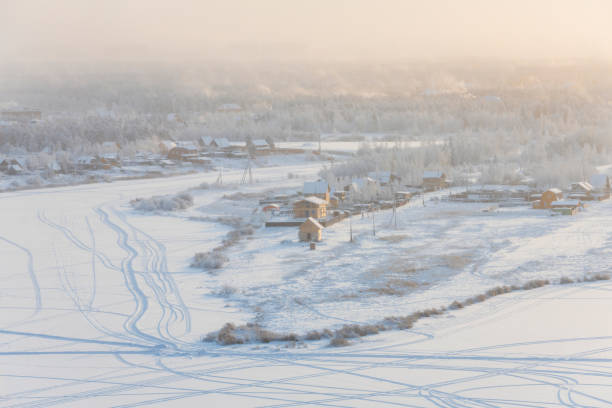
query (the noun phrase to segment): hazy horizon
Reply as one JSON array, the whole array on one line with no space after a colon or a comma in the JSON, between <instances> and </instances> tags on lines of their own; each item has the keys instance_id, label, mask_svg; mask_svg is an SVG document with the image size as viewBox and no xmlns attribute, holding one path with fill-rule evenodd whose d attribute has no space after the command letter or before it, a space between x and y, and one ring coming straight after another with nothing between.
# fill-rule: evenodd
<instances>
[{"instance_id":1,"label":"hazy horizon","mask_svg":"<svg viewBox=\"0 0 612 408\"><path fill-rule=\"evenodd\" d=\"M425 2L390 0L380 3L360 0L291 2L279 0L248 1L230 0L225 2L184 0L170 2L158 0L107 1L101 2L69 0L53 1L28 0L4 4L0 22L4 36L0 43L0 57L7 64L38 63L135 61L177 63L202 60L280 60L388 62L400 60L481 59L515 59L519 60L574 59L612 60L612 26L606 21L612 13L612 3L600 0L577 2L566 0L532 2L521 0L511 2L475 0L460 1L436 0Z\"/></svg>"}]
</instances>

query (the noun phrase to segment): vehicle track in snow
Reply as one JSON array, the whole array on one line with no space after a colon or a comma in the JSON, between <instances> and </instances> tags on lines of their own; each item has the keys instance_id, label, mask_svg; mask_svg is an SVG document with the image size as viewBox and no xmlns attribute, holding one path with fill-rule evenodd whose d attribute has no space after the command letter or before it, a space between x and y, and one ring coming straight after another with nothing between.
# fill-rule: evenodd
<instances>
[{"instance_id":1,"label":"vehicle track in snow","mask_svg":"<svg viewBox=\"0 0 612 408\"><path fill-rule=\"evenodd\" d=\"M34 310L32 314L28 319L32 318L39 313L42 307L42 300L41 291L36 274L34 267L34 259L31 251L27 248L7 238L0 236L0 240L16 248L17 248L25 254L27 258L27 267L26 267L29 278L31 282L34 298Z\"/></svg>"}]
</instances>

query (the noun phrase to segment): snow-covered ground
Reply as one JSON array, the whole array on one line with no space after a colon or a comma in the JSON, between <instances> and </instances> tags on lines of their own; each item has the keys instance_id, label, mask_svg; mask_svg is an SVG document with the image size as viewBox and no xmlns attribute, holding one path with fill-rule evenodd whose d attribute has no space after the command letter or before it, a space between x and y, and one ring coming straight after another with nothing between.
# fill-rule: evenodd
<instances>
[{"instance_id":1,"label":"snow-covered ground","mask_svg":"<svg viewBox=\"0 0 612 408\"><path fill-rule=\"evenodd\" d=\"M310 329L332 328L348 322L368 323L473 296L496 285L607 272L612 258L612 201L595 203L574 217L562 217L522 207L485 212L480 204L449 203L436 199L443 193L429 194L424 206L418 201L397 210L397 226L390 210L351 219L355 243L349 243L349 225L346 220L324 230L324 240L314 252L298 241L296 228L260 228L227 249L228 263L221 269L207 272L188 267L194 253L215 249L233 227L218 222L218 216L236 216L253 222L261 221L257 202L266 190L281 193L299 190L304 180L316 178L320 162L297 162L255 169L255 184L239 186L244 171L230 168L223 173L224 186L205 189L195 188L202 183L215 183L218 172L0 194L0 342L0 407L72 406L76 407L189 406L328 406L489 407L608 406L612 404L612 357L608 355L612 331L607 312L612 305L610 282L557 285L504 295L439 317L420 320L412 330L388 332L360 339L345 349L328 348L325 340L287 348L283 344L223 346L200 342L201 337L226 323L256 322L272 330L303 333ZM138 213L128 204L133 198L189 191L196 203L190 210L168 214Z\"/></svg>"}]
</instances>

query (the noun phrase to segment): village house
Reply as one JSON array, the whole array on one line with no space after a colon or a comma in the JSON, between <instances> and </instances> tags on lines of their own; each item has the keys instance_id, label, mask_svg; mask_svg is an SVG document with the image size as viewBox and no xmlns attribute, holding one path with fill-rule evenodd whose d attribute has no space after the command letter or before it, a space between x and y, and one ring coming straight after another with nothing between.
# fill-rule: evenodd
<instances>
[{"instance_id":1,"label":"village house","mask_svg":"<svg viewBox=\"0 0 612 408\"><path fill-rule=\"evenodd\" d=\"M100 155L96 158L96 159L99 164L105 169L109 169L112 167L120 167L121 163L119 158L117 154L115 153L108 153Z\"/></svg>"},{"instance_id":2,"label":"village house","mask_svg":"<svg viewBox=\"0 0 612 408\"><path fill-rule=\"evenodd\" d=\"M209 147L216 150L222 150L226 151L232 149L232 147L228 139L226 138L214 138L211 143L210 141Z\"/></svg>"},{"instance_id":3,"label":"village house","mask_svg":"<svg viewBox=\"0 0 612 408\"><path fill-rule=\"evenodd\" d=\"M449 183L445 174L445 173L438 171L425 171L423 174L423 179L422 186L425 191L433 191L443 189L448 187Z\"/></svg>"},{"instance_id":4,"label":"village house","mask_svg":"<svg viewBox=\"0 0 612 408\"><path fill-rule=\"evenodd\" d=\"M266 152L270 150L270 147L267 141L263 139L255 139L250 142L251 146L249 146L249 148L253 148L256 152Z\"/></svg>"},{"instance_id":5,"label":"village house","mask_svg":"<svg viewBox=\"0 0 612 408\"><path fill-rule=\"evenodd\" d=\"M201 147L205 149L208 149L213 141L213 138L209 136L201 136L198 140L198 142Z\"/></svg>"},{"instance_id":6,"label":"village house","mask_svg":"<svg viewBox=\"0 0 612 408\"><path fill-rule=\"evenodd\" d=\"M81 156L76 159L76 165L78 169L83 170L87 169L88 170L96 169L97 167L97 161L95 157L93 156L85 155L87 156Z\"/></svg>"},{"instance_id":7,"label":"village house","mask_svg":"<svg viewBox=\"0 0 612 408\"><path fill-rule=\"evenodd\" d=\"M0 171L10 175L15 175L23 173L27 169L27 164L25 158L19 157L13 157L11 158L6 158L0 161Z\"/></svg>"},{"instance_id":8,"label":"village house","mask_svg":"<svg viewBox=\"0 0 612 408\"><path fill-rule=\"evenodd\" d=\"M329 201L331 189L327 181L321 180L311 182L304 182L303 193L304 196L312 196L317 197L326 201Z\"/></svg>"},{"instance_id":9,"label":"village house","mask_svg":"<svg viewBox=\"0 0 612 408\"><path fill-rule=\"evenodd\" d=\"M322 233L323 227L318 221L310 217L304 222L304 223L300 225L298 235L300 241L310 242L317 241L315 242L321 241L322 237Z\"/></svg>"},{"instance_id":10,"label":"village house","mask_svg":"<svg viewBox=\"0 0 612 408\"><path fill-rule=\"evenodd\" d=\"M177 141L175 147L171 149L168 153L168 158L176 160L184 160L186 156L193 155L197 155L200 151L193 141Z\"/></svg>"},{"instance_id":11,"label":"village house","mask_svg":"<svg viewBox=\"0 0 612 408\"><path fill-rule=\"evenodd\" d=\"M551 208L551 204L556 201L563 199L563 193L560 189L556 188L551 188L542 193L540 200L534 201L533 208L540 209L547 209Z\"/></svg>"},{"instance_id":12,"label":"village house","mask_svg":"<svg viewBox=\"0 0 612 408\"><path fill-rule=\"evenodd\" d=\"M595 199L592 197L593 187L590 183L586 182L575 182L570 185L569 191L568 198L581 200L586 201Z\"/></svg>"},{"instance_id":13,"label":"village house","mask_svg":"<svg viewBox=\"0 0 612 408\"><path fill-rule=\"evenodd\" d=\"M167 154L174 148L176 147L176 143L174 141L170 140L164 140L159 143L159 149L161 153Z\"/></svg>"},{"instance_id":14,"label":"village house","mask_svg":"<svg viewBox=\"0 0 612 408\"><path fill-rule=\"evenodd\" d=\"M314 196L310 196L297 201L293 205L293 212L295 218L306 218L310 217L318 219L323 218L327 216L327 208L328 202L320 198Z\"/></svg>"}]
</instances>

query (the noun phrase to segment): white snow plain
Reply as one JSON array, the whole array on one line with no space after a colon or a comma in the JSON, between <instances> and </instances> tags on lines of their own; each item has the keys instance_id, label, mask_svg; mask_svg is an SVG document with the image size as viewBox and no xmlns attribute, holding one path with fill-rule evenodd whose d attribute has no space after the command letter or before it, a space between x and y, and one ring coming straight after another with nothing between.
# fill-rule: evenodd
<instances>
[{"instance_id":1,"label":"white snow plain","mask_svg":"<svg viewBox=\"0 0 612 408\"><path fill-rule=\"evenodd\" d=\"M255 185L190 190L196 203L190 210L168 214L145 214L134 211L128 203L133 198L176 193L215 181L217 173L5 193L0 195L0 361L0 407L135 407L139 406L274 407L320 406L337 407L403 406L408 407L600 407L612 405L612 325L608 316L612 306L611 281L548 286L499 296L469 307L419 321L412 330L386 332L356 340L346 348L330 348L324 340L288 347L283 343L225 346L200 342L201 337L227 323L257 322L271 330L300 333L352 323L373 323L385 317L450 304L499 285L608 272L612 253L612 201L595 203L574 217L550 217L547 212L518 207L485 214L482 205L439 202L440 193L428 195L425 208L418 201L397 210L397 228L390 211L375 213L376 236L372 235L372 216L352 217L355 242L350 244L347 220L324 230L324 240L314 252L298 241L296 228L260 228L228 249L229 263L219 271L207 272L188 267L194 253L216 248L232 228L214 220L222 215L256 219L257 200L265 190L283 193L299 190L304 180L315 178L321 163L298 163L255 169ZM224 172L225 185L240 182L242 170ZM387 287L400 287L401 293L387 294Z\"/></svg>"}]
</instances>

